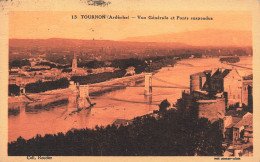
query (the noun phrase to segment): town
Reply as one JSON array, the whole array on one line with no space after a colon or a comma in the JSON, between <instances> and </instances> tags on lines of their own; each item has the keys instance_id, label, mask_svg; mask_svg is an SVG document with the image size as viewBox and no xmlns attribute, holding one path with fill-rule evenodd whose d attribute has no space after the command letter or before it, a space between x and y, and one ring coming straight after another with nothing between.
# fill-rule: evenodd
<instances>
[{"instance_id":1,"label":"town","mask_svg":"<svg viewBox=\"0 0 260 162\"><path fill-rule=\"evenodd\" d=\"M223 49L212 49L207 51L202 49L179 49L177 53L171 55L167 54L160 56L154 51L154 56L146 55L147 51L143 51L143 56L135 57L124 55L119 59L114 59L112 54L101 59L97 56L86 55L81 52L69 52L68 56L64 56L58 59L40 50L36 56L29 55L25 58L19 58L14 49L11 51L12 55L10 62L9 77L9 116L15 116L21 112L23 108L25 113L36 112L45 107L54 107L60 103L66 103L70 109L69 113L63 120L68 120L73 117L76 113L80 114L84 111L94 111L96 102L93 96L99 96L108 92L115 91L128 87L139 88L143 87L143 94L149 98L153 96L156 88L181 89L181 96L176 103L167 101L171 98L168 98L156 104L159 108L147 111L143 114L137 115L134 119L118 118L107 124L111 124L115 125L117 129L123 126L127 128L132 126L141 117L141 123L153 117L157 121L163 120L167 117L166 113L189 114L183 120L190 116L195 121L202 119L207 119L211 124L218 123L216 128L220 130L223 138L219 141L223 150L211 153L215 155L232 156L253 156L253 74L241 75L239 70L244 68L250 71L250 68L234 64L240 61L239 56L250 57L253 53L247 49ZM191 74L189 80L190 86L170 84L165 78L156 78L155 75L164 69L168 71L175 68L176 65L188 66L194 66L181 61L198 59L214 59L227 67L215 67ZM207 155L207 153L193 150L192 155ZM161 82L160 86L152 84L156 79ZM90 155L97 155L92 150ZM84 55L88 57L88 61L85 61ZM149 99L151 105L154 101ZM200 54L202 50L206 54ZM113 52L119 50L115 48ZM181 50L185 54L180 54ZM219 136L219 134L214 134L214 136ZM189 155L188 150L185 155Z\"/></svg>"}]
</instances>

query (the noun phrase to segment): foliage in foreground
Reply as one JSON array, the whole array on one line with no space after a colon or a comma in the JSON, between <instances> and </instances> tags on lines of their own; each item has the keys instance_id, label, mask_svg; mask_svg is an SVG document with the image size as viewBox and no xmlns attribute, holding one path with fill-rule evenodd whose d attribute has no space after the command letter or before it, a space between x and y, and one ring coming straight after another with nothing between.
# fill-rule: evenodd
<instances>
[{"instance_id":1,"label":"foliage in foreground","mask_svg":"<svg viewBox=\"0 0 260 162\"><path fill-rule=\"evenodd\" d=\"M135 118L132 125L116 127L115 125L110 125L105 128L103 127L97 127L91 130L89 129L76 130L67 132L66 134L60 133L53 135L46 134L43 138L39 134L34 138L27 140L20 137L14 142L8 144L8 152L9 156L46 155L51 156L73 156L96 156L100 155L107 156L146 156L151 155L155 156L159 155L166 156L191 156L195 155L206 156L217 156L222 155L223 151L222 145L222 134L219 128L219 121L212 124L205 118L199 119L193 118L192 115L185 115L179 111L169 110L158 114L162 117L158 119L150 116Z\"/></svg>"}]
</instances>

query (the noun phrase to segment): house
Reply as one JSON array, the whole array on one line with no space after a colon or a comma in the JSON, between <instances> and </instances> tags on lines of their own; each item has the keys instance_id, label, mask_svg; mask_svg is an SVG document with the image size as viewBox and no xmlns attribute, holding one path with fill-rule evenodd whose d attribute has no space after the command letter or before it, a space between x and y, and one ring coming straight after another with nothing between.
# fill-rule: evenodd
<instances>
[{"instance_id":1,"label":"house","mask_svg":"<svg viewBox=\"0 0 260 162\"><path fill-rule=\"evenodd\" d=\"M232 110L228 110L230 111L226 112L224 119L223 117L224 127L224 135L225 139L227 139L231 141L233 141L233 126L242 120L243 116L247 113L244 111L240 111Z\"/></svg>"},{"instance_id":2,"label":"house","mask_svg":"<svg viewBox=\"0 0 260 162\"><path fill-rule=\"evenodd\" d=\"M224 154L224 156L252 156L253 152L253 117L252 113L241 111L230 110L226 115L226 117L232 117L233 119L229 125L226 125L225 124L227 124L227 120L224 117L224 122L225 127L226 131L225 134L225 138L230 140L232 141L226 150Z\"/></svg>"},{"instance_id":3,"label":"house","mask_svg":"<svg viewBox=\"0 0 260 162\"><path fill-rule=\"evenodd\" d=\"M228 111L223 119L224 121L224 135L225 139L232 141L233 143L234 144L242 142L246 143L254 141L253 140L253 117L252 113L241 111L229 110L231 111Z\"/></svg>"},{"instance_id":4,"label":"house","mask_svg":"<svg viewBox=\"0 0 260 162\"><path fill-rule=\"evenodd\" d=\"M242 95L241 97L242 82L242 78L236 69L224 69L218 68L218 69L212 72L212 76L210 78L211 91L217 92L218 93L223 92L224 95L226 99L226 104L228 108L230 105L234 105L238 102L241 106L241 101Z\"/></svg>"},{"instance_id":5,"label":"house","mask_svg":"<svg viewBox=\"0 0 260 162\"><path fill-rule=\"evenodd\" d=\"M126 126L133 123L133 120L120 119L116 119L113 123L115 126L120 127L121 125Z\"/></svg>"},{"instance_id":6,"label":"house","mask_svg":"<svg viewBox=\"0 0 260 162\"><path fill-rule=\"evenodd\" d=\"M243 116L242 120L241 120L233 126L233 143L235 143L240 139L244 141L245 142L253 142L253 117L252 113L249 113L249 112Z\"/></svg>"},{"instance_id":7,"label":"house","mask_svg":"<svg viewBox=\"0 0 260 162\"><path fill-rule=\"evenodd\" d=\"M226 149L226 150L223 155L226 156L233 156L237 157L242 156L253 156L253 143L245 143L247 144L231 145Z\"/></svg>"},{"instance_id":8,"label":"house","mask_svg":"<svg viewBox=\"0 0 260 162\"><path fill-rule=\"evenodd\" d=\"M18 73L22 70L18 67L12 67L10 71L10 72L14 73Z\"/></svg>"},{"instance_id":9,"label":"house","mask_svg":"<svg viewBox=\"0 0 260 162\"><path fill-rule=\"evenodd\" d=\"M51 69L51 67L47 65L35 65L35 67L34 65L32 69L39 70L47 70Z\"/></svg>"}]
</instances>

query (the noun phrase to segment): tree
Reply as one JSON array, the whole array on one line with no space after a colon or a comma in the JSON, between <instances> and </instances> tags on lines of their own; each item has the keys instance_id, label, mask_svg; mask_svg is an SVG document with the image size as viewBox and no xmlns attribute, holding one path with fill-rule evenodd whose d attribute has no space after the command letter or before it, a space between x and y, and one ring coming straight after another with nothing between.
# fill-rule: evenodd
<instances>
[{"instance_id":1,"label":"tree","mask_svg":"<svg viewBox=\"0 0 260 162\"><path fill-rule=\"evenodd\" d=\"M166 110L170 105L170 104L167 99L166 99L162 101L159 106L159 111L162 111L160 112L165 111L166 111Z\"/></svg>"},{"instance_id":2,"label":"tree","mask_svg":"<svg viewBox=\"0 0 260 162\"><path fill-rule=\"evenodd\" d=\"M200 118L202 119L198 119L198 123L196 125L196 130L194 136L195 145L196 149L195 150L195 154L199 156L220 156L223 154L224 148L222 145L223 139L222 131L220 129L220 125L222 121L217 121L212 124L205 118Z\"/></svg>"},{"instance_id":3,"label":"tree","mask_svg":"<svg viewBox=\"0 0 260 162\"><path fill-rule=\"evenodd\" d=\"M52 155L52 156L56 155L101 156L152 156L191 156L195 155L204 156L218 156L222 155L223 151L222 143L223 139L221 129L220 130L221 121L219 121L212 123L206 118L193 118L191 114L186 114L182 111L168 110L163 109L169 105L168 101L165 100L160 104L163 110L163 115L158 119L149 115L145 115L134 119L132 125L116 127L115 125L104 127L97 127L94 129L83 129L70 131L65 134L59 133L56 135L45 135L44 137L38 136L35 138L27 140L20 138L16 141L8 144L8 149L9 155Z\"/></svg>"},{"instance_id":4,"label":"tree","mask_svg":"<svg viewBox=\"0 0 260 162\"><path fill-rule=\"evenodd\" d=\"M9 84L8 87L8 94L9 96L14 95L19 95L20 93L20 87L15 84Z\"/></svg>"}]
</instances>

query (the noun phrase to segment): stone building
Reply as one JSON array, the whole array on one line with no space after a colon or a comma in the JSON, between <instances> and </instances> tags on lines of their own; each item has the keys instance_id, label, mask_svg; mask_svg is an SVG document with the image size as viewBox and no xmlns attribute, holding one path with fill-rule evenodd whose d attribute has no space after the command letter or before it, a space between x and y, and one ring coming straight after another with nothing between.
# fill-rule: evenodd
<instances>
[{"instance_id":1,"label":"stone building","mask_svg":"<svg viewBox=\"0 0 260 162\"><path fill-rule=\"evenodd\" d=\"M190 76L190 91L194 93L194 92L199 91L205 91L212 95L215 95L220 94L224 96L226 100L226 108L227 108L231 105L239 104L241 107L243 102L246 105L248 105L248 102L251 102L252 95L252 79L248 78L243 79L240 75L236 69L228 69L216 68L218 69L206 70L207 71L197 73Z\"/></svg>"},{"instance_id":2,"label":"stone building","mask_svg":"<svg viewBox=\"0 0 260 162\"><path fill-rule=\"evenodd\" d=\"M190 75L190 94L183 94L183 98L187 104L186 109L192 104L195 104L197 108L197 113L199 118L208 118L212 122L225 117L226 110L228 110L229 106L239 104L241 107L243 102L246 106L248 103L252 103L252 77L249 76L242 78L236 69L226 69L218 68L216 69L208 70ZM190 102L195 100L195 103Z\"/></svg>"},{"instance_id":3,"label":"stone building","mask_svg":"<svg viewBox=\"0 0 260 162\"><path fill-rule=\"evenodd\" d=\"M222 69L218 68L212 75L210 78L211 90L212 91L219 93L223 93L226 99L226 104L228 108L229 106L230 105L234 105L238 102L241 106L242 94L241 90L242 88L242 77L241 77L236 69Z\"/></svg>"},{"instance_id":4,"label":"stone building","mask_svg":"<svg viewBox=\"0 0 260 162\"><path fill-rule=\"evenodd\" d=\"M242 84L242 104L246 105L247 106L252 106L253 102L253 96L252 98L253 94L253 74L246 76L243 77Z\"/></svg>"},{"instance_id":5,"label":"stone building","mask_svg":"<svg viewBox=\"0 0 260 162\"><path fill-rule=\"evenodd\" d=\"M224 125L224 135L225 139L231 140L232 142L233 138L233 126L235 125L242 120L243 116L247 113L244 111L239 111L233 110L229 110L225 115L224 119L223 117Z\"/></svg>"},{"instance_id":6,"label":"stone building","mask_svg":"<svg viewBox=\"0 0 260 162\"><path fill-rule=\"evenodd\" d=\"M241 121L240 121L233 126L233 143L235 143L240 139L244 141L245 142L253 142L253 115L252 113L248 113L244 115Z\"/></svg>"}]
</instances>

